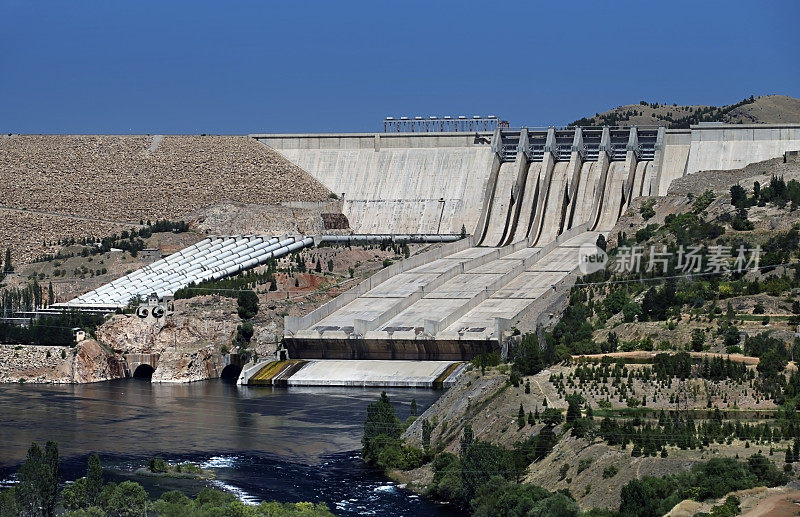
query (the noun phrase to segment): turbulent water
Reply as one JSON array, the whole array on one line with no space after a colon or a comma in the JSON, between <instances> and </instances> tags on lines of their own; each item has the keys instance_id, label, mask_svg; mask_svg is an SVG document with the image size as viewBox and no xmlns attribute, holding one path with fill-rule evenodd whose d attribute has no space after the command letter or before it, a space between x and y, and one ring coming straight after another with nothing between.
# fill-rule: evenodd
<instances>
[{"instance_id":1,"label":"turbulent water","mask_svg":"<svg viewBox=\"0 0 800 517\"><path fill-rule=\"evenodd\" d=\"M134 473L150 456L159 455L169 461L195 461L214 471L216 477L206 485L232 492L247 503L265 500L326 502L335 513L345 515L449 515L447 511L388 481L376 471L364 467L357 455L367 403L376 400L381 390L352 388L244 388L217 381L169 385L132 380L82 385L57 386L0 385L0 478L6 483L13 482L13 474L31 442L57 441L63 460L63 477L70 480L83 475L88 454L98 452L111 480L133 479L143 484L154 497L166 490L179 489L191 494L204 486L196 481L138 477ZM434 402L440 393L434 390L386 390L402 418L408 417L411 398L416 399L420 412Z\"/></svg>"}]
</instances>

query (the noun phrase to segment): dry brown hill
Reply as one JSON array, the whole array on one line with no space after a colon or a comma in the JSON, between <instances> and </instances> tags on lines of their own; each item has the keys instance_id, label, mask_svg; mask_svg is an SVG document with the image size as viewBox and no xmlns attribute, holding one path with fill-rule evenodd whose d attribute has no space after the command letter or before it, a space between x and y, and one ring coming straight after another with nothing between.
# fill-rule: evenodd
<instances>
[{"instance_id":1,"label":"dry brown hill","mask_svg":"<svg viewBox=\"0 0 800 517\"><path fill-rule=\"evenodd\" d=\"M0 176L4 184L0 194L0 247L11 247L17 257L24 260L47 249L52 241L65 238L103 237L144 221L161 219L180 220L209 207L226 203L242 203L258 205L276 205L288 201L319 201L328 199L330 192L310 175L264 145L244 136L138 136L11 135L0 137Z\"/></svg>"},{"instance_id":2,"label":"dry brown hill","mask_svg":"<svg viewBox=\"0 0 800 517\"><path fill-rule=\"evenodd\" d=\"M593 116L580 119L572 124L589 126L606 125L614 126L647 125L662 125L673 128L685 128L700 122L720 122L738 124L800 123L800 99L779 95L765 95L757 97L751 97L734 104L718 107L714 106L649 103L645 101L635 104L620 106Z\"/></svg>"}]
</instances>

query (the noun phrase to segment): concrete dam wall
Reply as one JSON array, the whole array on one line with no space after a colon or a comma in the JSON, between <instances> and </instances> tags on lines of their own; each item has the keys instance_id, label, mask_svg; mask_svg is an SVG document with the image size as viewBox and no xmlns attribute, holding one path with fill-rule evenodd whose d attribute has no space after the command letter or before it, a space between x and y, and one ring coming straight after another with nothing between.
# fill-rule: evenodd
<instances>
[{"instance_id":1,"label":"concrete dam wall","mask_svg":"<svg viewBox=\"0 0 800 517\"><path fill-rule=\"evenodd\" d=\"M354 233L375 233L458 234L463 227L471 234L479 218L493 160L489 135L455 134L401 135L313 135L305 137L294 135L269 135L256 137L311 174L337 195L343 196L344 204L343 210Z\"/></svg>"},{"instance_id":2,"label":"concrete dam wall","mask_svg":"<svg viewBox=\"0 0 800 517\"><path fill-rule=\"evenodd\" d=\"M502 344L513 327L532 328L548 319L576 279L580 245L593 244L600 234L608 234L635 197L665 194L672 180L702 170L728 170L783 155L784 151L800 149L800 126L700 125L684 131L661 128L587 128L499 129L491 134L440 133L353 135L253 135L317 178L331 190L344 195L343 207L354 233L460 233L463 224L470 237L391 266L303 318L286 317L285 339L292 358L363 359L463 360Z\"/></svg>"}]
</instances>

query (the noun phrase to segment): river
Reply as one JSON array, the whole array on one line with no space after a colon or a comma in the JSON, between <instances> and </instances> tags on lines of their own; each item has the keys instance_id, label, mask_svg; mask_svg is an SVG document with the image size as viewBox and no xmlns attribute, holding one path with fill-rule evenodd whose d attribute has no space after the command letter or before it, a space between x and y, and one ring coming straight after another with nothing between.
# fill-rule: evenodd
<instances>
[{"instance_id":1,"label":"river","mask_svg":"<svg viewBox=\"0 0 800 517\"><path fill-rule=\"evenodd\" d=\"M180 489L191 494L203 487L196 481L138 477L132 472L145 464L148 457L159 455L168 461L195 461L213 470L217 477L208 485L231 492L247 503L264 500L325 502L338 515L452 515L449 510L429 502L387 480L378 472L364 467L358 456L366 406L379 397L380 388L262 388L240 387L218 380L184 384L154 384L139 380L124 380L82 385L0 385L0 479L4 484L13 483L13 474L31 442L58 441L65 481L83 476L88 455L99 453L109 480L133 479L143 484L153 498L165 490ZM420 412L431 405L442 393L434 390L386 389L401 418L408 417L412 398L416 400Z\"/></svg>"}]
</instances>

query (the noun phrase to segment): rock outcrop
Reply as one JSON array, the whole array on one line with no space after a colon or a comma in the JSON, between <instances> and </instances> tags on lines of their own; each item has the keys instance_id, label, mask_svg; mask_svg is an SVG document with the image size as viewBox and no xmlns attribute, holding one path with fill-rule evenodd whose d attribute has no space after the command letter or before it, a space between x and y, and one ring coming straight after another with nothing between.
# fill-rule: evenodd
<instances>
[{"instance_id":1,"label":"rock outcrop","mask_svg":"<svg viewBox=\"0 0 800 517\"><path fill-rule=\"evenodd\" d=\"M125 377L120 357L103 347L95 340L89 339L81 342L74 347L24 345L0 345L0 382L70 383L87 383Z\"/></svg>"},{"instance_id":2,"label":"rock outcrop","mask_svg":"<svg viewBox=\"0 0 800 517\"><path fill-rule=\"evenodd\" d=\"M97 338L120 354L149 354L158 355L158 361L152 377L152 382L188 382L219 377L224 366L223 347L230 347L239 323L235 299L216 296L204 296L185 300L175 300L175 311L164 324L153 324L151 320L144 320L132 315L117 315L97 329Z\"/></svg>"}]
</instances>

